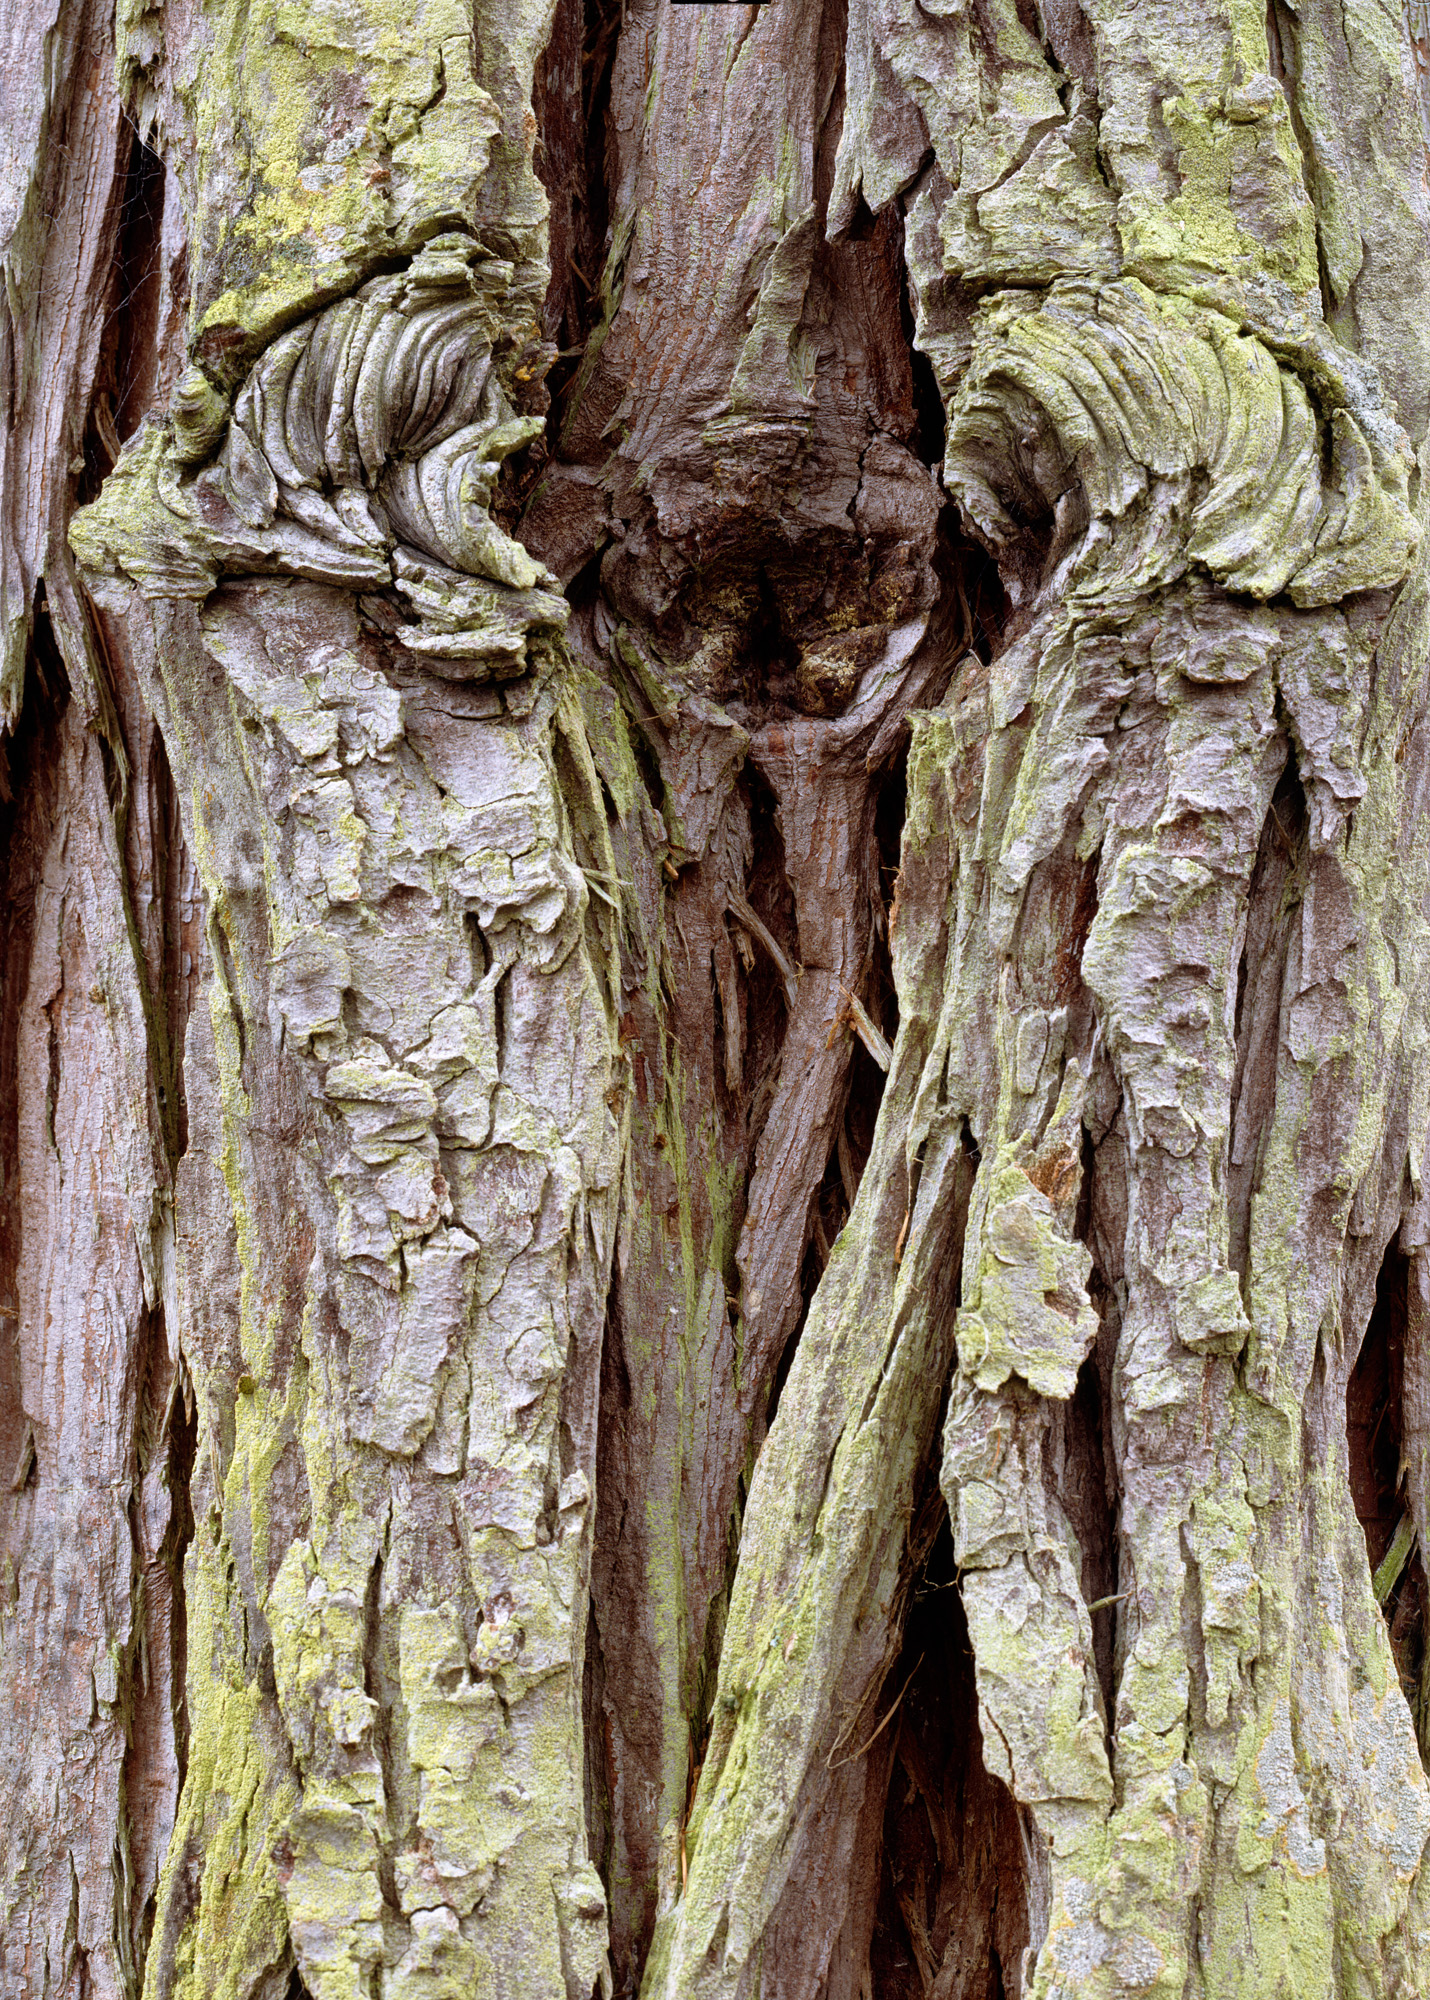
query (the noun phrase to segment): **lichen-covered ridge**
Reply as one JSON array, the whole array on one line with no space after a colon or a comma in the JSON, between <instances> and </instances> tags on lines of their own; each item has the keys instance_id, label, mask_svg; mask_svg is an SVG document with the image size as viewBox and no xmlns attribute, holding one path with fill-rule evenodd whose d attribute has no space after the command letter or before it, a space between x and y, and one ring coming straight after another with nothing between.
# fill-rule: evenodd
<instances>
[{"instance_id":1,"label":"lichen-covered ridge","mask_svg":"<svg viewBox=\"0 0 1430 2000\"><path fill-rule=\"evenodd\" d=\"M73 539L163 718L209 914L209 1003L193 1017L186 1072L196 1112L179 1191L180 1313L199 1409L188 1586L189 1766L158 1901L145 1989L156 1995L284 1990L294 1963L308 1992L587 1994L606 1977L606 1897L587 1857L582 1782L581 1688L595 1447L596 1379L619 1184L613 923L598 886L613 868L569 656L561 648L566 606L486 503L503 457L541 425L517 412L532 329L521 295L540 229L519 211L530 140L517 120L515 161L489 163L498 102L462 66L471 44L442 45L448 118L467 175L447 197L427 131L410 167L424 193L392 273L393 235L348 236L339 300L282 274L317 225L283 208L283 150L248 155L273 197L246 211L246 264L224 247L223 185L203 165L225 105L224 37L163 50L147 88L174 89L200 150L190 228L229 280L196 329L169 416L133 442ZM504 183L502 255L482 239L477 192L488 178ZM321 115L332 67L305 61L291 75ZM260 37L228 44L249 91ZM526 92L540 23L501 57L526 68ZM343 28L364 48L390 30L354 17ZM244 322L258 337L217 345L214 328Z\"/></svg>"},{"instance_id":2,"label":"lichen-covered ridge","mask_svg":"<svg viewBox=\"0 0 1430 2000\"><path fill-rule=\"evenodd\" d=\"M191 1783L172 1853L168 1926L183 1928L185 1854L201 1855L197 1925L150 1961L161 1988L243 1983L294 1946L311 1992L354 1992L381 1961L394 1991L423 1991L429 1960L456 1980L519 1963L588 1984L601 1964L603 1898L583 1854L578 1697L596 1367L617 1168L609 1061L572 1068L569 1048L612 1049L607 958L554 776L552 742L578 772L585 739L558 659L539 649L516 680L439 679L363 632L351 594L296 580L228 584L204 609L159 605L152 644L193 804L190 834L213 912L213 1003L191 1038L191 1068L212 1067L215 1146L190 1153L184 1275L189 1312L202 1315L198 1492L203 1523L189 1584L191 1644L214 1649L191 1699ZM253 1936L234 1962L235 1923L210 1872L223 1867ZM500 1823L482 1803L494 1759L515 1791ZM248 1677L270 1644L275 1691L266 1698ZM231 1270L237 1305L229 1331L212 1311ZM219 1662L243 1634L235 1687ZM251 1849L255 1788L267 1831ZM204 704L218 686L230 716Z\"/></svg>"},{"instance_id":3,"label":"lichen-covered ridge","mask_svg":"<svg viewBox=\"0 0 1430 2000\"><path fill-rule=\"evenodd\" d=\"M1040 1993L1419 1992L1429 1795L1350 1504L1340 1409L1381 1247L1420 1197L1426 852L1418 813L1425 665L1415 448L1427 415L1421 350L1389 335L1408 292L1381 270L1338 267L1322 303L1296 131L1312 120L1321 20L1202 22L1166 11L1045 13L1041 48L1011 8L983 19L856 5L835 222L852 218L859 187L905 202L918 343L933 361L949 414L944 483L997 555L1016 613L990 670L967 658L941 710L915 721L895 958L901 1025L872 1160L794 1363L748 1504L684 1897L659 1930L645 1990L668 1996L786 1991L770 1952L840 1732L842 1592L867 1605L874 1529L909 1501L872 1474L937 1404L899 1306L907 1266L946 1211L924 1196L960 1125L978 1145L942 1465L978 1678L984 1754L1035 1818L1048 1860L1027 1875L1031 1949L1007 1989ZM1060 1499L1051 1426L1096 1341L1083 1239L1096 1248L1106 1340L1097 1343L1120 1486L1114 1701L1105 1713L1077 1538ZM1395 50L1372 13L1343 25L1359 60L1382 63L1400 154L1377 151L1358 204L1419 213L1421 151ZM1272 839L1288 842L1299 895L1276 916L1293 939L1279 986L1245 961L1257 858ZM880 1207L903 1173L919 1175L895 1246ZM886 1297L851 1304L851 1271L882 1263ZM1305 795L1304 829L1286 833L1277 798ZM1089 885L1080 934L1069 885Z\"/></svg>"}]
</instances>

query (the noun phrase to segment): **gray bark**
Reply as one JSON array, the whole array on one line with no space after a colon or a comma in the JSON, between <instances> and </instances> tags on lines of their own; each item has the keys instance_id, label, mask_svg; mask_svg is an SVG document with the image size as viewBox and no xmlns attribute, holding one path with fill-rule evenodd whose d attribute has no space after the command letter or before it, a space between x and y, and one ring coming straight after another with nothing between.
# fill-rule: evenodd
<instances>
[{"instance_id":1,"label":"gray bark","mask_svg":"<svg viewBox=\"0 0 1430 2000\"><path fill-rule=\"evenodd\" d=\"M1430 1471L1430 848L1423 449L1430 409L1425 29L1417 9L782 0L765 7L585 4L65 4L5 35L0 559L5 928L0 988L0 1684L0 1993L186 2000L512 2000L1402 1996L1430 1993Z\"/></svg>"}]
</instances>

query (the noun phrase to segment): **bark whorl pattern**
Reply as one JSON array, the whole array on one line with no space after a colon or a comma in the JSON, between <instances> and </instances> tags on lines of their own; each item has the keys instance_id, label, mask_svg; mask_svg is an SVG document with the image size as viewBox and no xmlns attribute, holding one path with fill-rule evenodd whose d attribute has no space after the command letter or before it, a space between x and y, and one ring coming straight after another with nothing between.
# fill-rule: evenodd
<instances>
[{"instance_id":1,"label":"bark whorl pattern","mask_svg":"<svg viewBox=\"0 0 1430 2000\"><path fill-rule=\"evenodd\" d=\"M1111 529L1142 508L1150 518L1142 542L1120 534L1115 571L1094 542L1092 575L1068 580L1085 598L1169 583L1191 562L1227 590L1264 600L1286 593L1298 607L1334 603L1356 591L1392 587L1405 577L1420 536L1407 504L1410 444L1386 409L1361 397L1360 422L1346 384L1327 369L1312 392L1335 397L1324 420L1301 378L1223 314L1166 300L1132 279L1102 285L1056 284L1044 295L1011 295L979 316L971 363L951 404L946 468L949 485L968 517L996 548L1017 539L1013 517L1030 476L1045 516L1080 493L1086 512ZM1049 435L1035 443L1027 431L1029 406L1040 411Z\"/></svg>"},{"instance_id":2,"label":"bark whorl pattern","mask_svg":"<svg viewBox=\"0 0 1430 2000\"><path fill-rule=\"evenodd\" d=\"M492 342L511 265L481 259L471 237L452 234L430 241L399 277L372 279L351 297L281 335L254 365L239 392L213 466L186 474L185 465L209 457L216 441L214 417L190 382L180 383L170 441L157 430L76 525L76 547L96 574L117 566L153 597L207 597L220 574L284 573L363 588L394 586L418 615L402 632L412 651L473 663L452 671L474 678L522 673L527 630L562 628L567 614L562 599L532 586L554 580L490 520L488 505L501 460L541 431L540 419L517 417L492 363Z\"/></svg>"}]
</instances>

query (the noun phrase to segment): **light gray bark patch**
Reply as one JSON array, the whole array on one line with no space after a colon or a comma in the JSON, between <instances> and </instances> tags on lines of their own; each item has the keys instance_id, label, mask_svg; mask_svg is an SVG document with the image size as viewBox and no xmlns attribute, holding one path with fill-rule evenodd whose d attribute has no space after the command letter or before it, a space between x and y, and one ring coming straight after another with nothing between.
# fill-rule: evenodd
<instances>
[{"instance_id":1,"label":"light gray bark patch","mask_svg":"<svg viewBox=\"0 0 1430 2000\"><path fill-rule=\"evenodd\" d=\"M190 1604L212 1644L230 1645L219 1606L236 1583L257 1645L235 1659L262 1748L252 1753L277 1866L239 1888L251 1950L280 1954L287 1934L316 2000L383 1965L393 1991L419 1990L433 1967L514 1966L534 1952L561 1983L604 1951L604 1915L584 1866L576 1749L593 1432L578 1384L596 1366L617 1136L604 1070L572 1055L612 1047L583 875L565 852L551 741L579 768L579 722L556 657L514 714L431 680L357 617L353 596L332 586L276 581L229 584L191 625L171 618L164 652L173 708L204 679L220 693L201 738L180 741L206 890L224 917L234 1015L218 1007L214 1110L229 1150L261 1151L307 1234L286 1308L277 1309L274 1241L251 1210L245 1175L211 1190L219 1231L235 1230L241 1271L236 1355L214 1354L205 1377L222 1538L204 1544ZM278 1445L297 1431L312 1504L300 1531L272 1515ZM510 1760L523 1806L500 1827L473 1809L491 1762ZM225 1790L230 1726L211 1709L196 1715L193 1758ZM236 1967L244 1960L199 1916L198 1962ZM256 1676L265 1634L273 1645L276 1709ZM197 1303L208 1248L189 1240L189 1299ZM424 719L414 741L403 728L408 698ZM352 1461L336 1483L324 1468L336 1449ZM383 1565L374 1603L364 1612L378 1548ZM373 1652L391 1663L369 1691Z\"/></svg>"}]
</instances>

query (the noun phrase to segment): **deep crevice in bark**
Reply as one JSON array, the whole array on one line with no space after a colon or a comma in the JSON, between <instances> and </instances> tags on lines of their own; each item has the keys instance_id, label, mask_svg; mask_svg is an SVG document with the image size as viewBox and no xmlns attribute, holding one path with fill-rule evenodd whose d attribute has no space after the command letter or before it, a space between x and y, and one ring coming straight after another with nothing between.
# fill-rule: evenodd
<instances>
[{"instance_id":1,"label":"deep crevice in bark","mask_svg":"<svg viewBox=\"0 0 1430 2000\"><path fill-rule=\"evenodd\" d=\"M1251 1208L1259 1177L1261 1147L1274 1112L1284 981L1294 913L1304 896L1309 819L1306 800L1293 748L1274 792L1263 828L1248 890L1246 931L1239 965L1234 1020L1236 1059L1230 1102L1232 1132L1227 1185L1229 1261L1246 1288L1248 1273Z\"/></svg>"},{"instance_id":2,"label":"deep crevice in bark","mask_svg":"<svg viewBox=\"0 0 1430 2000\"><path fill-rule=\"evenodd\" d=\"M1415 1722L1422 1758L1430 1768L1430 1586L1416 1535L1406 1483L1404 1390L1411 1273L1410 1260L1397 1237L1387 1246L1377 1281L1375 1302L1346 1391L1346 1425L1351 1493L1364 1536L1374 1593L1384 1616L1397 1673Z\"/></svg>"},{"instance_id":3,"label":"deep crevice in bark","mask_svg":"<svg viewBox=\"0 0 1430 2000\"><path fill-rule=\"evenodd\" d=\"M970 650L985 667L1006 642L1014 612L1001 565L972 531L960 508L948 501L940 507L932 565L939 582L942 605L957 608L963 630L948 642L950 665L956 668L960 653ZM940 697L947 692L946 685L938 690Z\"/></svg>"},{"instance_id":4,"label":"deep crevice in bark","mask_svg":"<svg viewBox=\"0 0 1430 2000\"><path fill-rule=\"evenodd\" d=\"M747 1180L774 1096L789 1014L789 1002L781 972L764 945L733 917L728 920L743 970L741 984L745 998L743 1033L742 1098L746 1108ZM752 764L745 764L740 781L749 817L752 860L743 884L744 899L792 963L797 957L795 904L787 869L778 800L770 785Z\"/></svg>"},{"instance_id":5,"label":"deep crevice in bark","mask_svg":"<svg viewBox=\"0 0 1430 2000\"><path fill-rule=\"evenodd\" d=\"M583 1660L582 1701L583 1737L583 1799L588 1851L611 1903L614 1834L612 1810L612 1760L609 1719L606 1706L606 1676L595 1593L588 1595L587 1623ZM622 1996L634 1989L621 1983L619 1965L617 1994Z\"/></svg>"},{"instance_id":6,"label":"deep crevice in bark","mask_svg":"<svg viewBox=\"0 0 1430 2000\"><path fill-rule=\"evenodd\" d=\"M899 254L900 291L899 296L900 317L910 361L915 425L912 447L924 463L935 470L940 466L945 455L947 431L947 414L931 359L916 345L914 315L910 291L907 261L904 251L904 218L901 212ZM848 234L854 240L873 226L861 194L855 223Z\"/></svg>"},{"instance_id":7,"label":"deep crevice in bark","mask_svg":"<svg viewBox=\"0 0 1430 2000\"><path fill-rule=\"evenodd\" d=\"M606 128L617 36L624 16L621 0L559 0L533 76L532 107L536 128L533 165L549 199L548 248L550 273L543 305L541 331L545 350L521 401L521 408L546 416L545 434L501 464L490 512L509 533L557 449L568 396L599 313L603 268L610 237Z\"/></svg>"},{"instance_id":8,"label":"deep crevice in bark","mask_svg":"<svg viewBox=\"0 0 1430 2000\"><path fill-rule=\"evenodd\" d=\"M125 1807L121 1824L125 1850L122 1878L131 1897L137 1887L143 1894L127 1911L131 1963L141 1980L153 1927L165 1823L184 1781L188 1755L187 1620L182 1566L193 1529L190 1487L196 1437L196 1415L183 1365L170 1360L168 1334L162 1311L147 1314L134 1369L134 1389L138 1404L134 1476L128 1508L132 1547L134 1623L124 1669L127 1740L121 1778ZM157 1548L149 1547L159 1493L166 1497L167 1515Z\"/></svg>"},{"instance_id":9,"label":"deep crevice in bark","mask_svg":"<svg viewBox=\"0 0 1430 2000\"><path fill-rule=\"evenodd\" d=\"M643 1882L634 1886L636 1909L616 1893L614 1869L629 1832L622 1813L624 1777L619 1754L622 1741L621 1689L609 1687L600 1618L609 1601L613 1618L621 1616L615 1562L622 1543L630 1481L626 1424L633 1393L626 1360L621 1293L617 1265L609 1289L601 1350L594 1538L595 1563L589 1595L583 1672L584 1804L589 1852L603 1883L614 1917L612 1955L618 2000L635 1992L655 1918L655 1852L638 1857L646 1862ZM603 1564L613 1571L609 1582L599 1572ZM635 1617L637 1607L626 1606L627 1615Z\"/></svg>"},{"instance_id":10,"label":"deep crevice in bark","mask_svg":"<svg viewBox=\"0 0 1430 2000\"><path fill-rule=\"evenodd\" d=\"M393 1910L401 1907L392 1853L403 1837L398 1806L400 1791L394 1766L393 1717L394 1701L400 1702L400 1693L383 1629L382 1612L383 1580L389 1541L385 1534L383 1545L374 1559L365 1593L362 1660L364 1693L375 1706L372 1727L373 1748L379 1765L387 1823L386 1839L378 1842L377 1872L385 1903Z\"/></svg>"},{"instance_id":11,"label":"deep crevice in bark","mask_svg":"<svg viewBox=\"0 0 1430 2000\"><path fill-rule=\"evenodd\" d=\"M1096 1345L1079 1370L1073 1401L1060 1416L1071 1461L1064 1505L1076 1529L1083 1554L1082 1586L1084 1598L1091 1607L1095 1661L1104 1703L1105 1738L1110 1759L1113 1755L1120 1605L1122 1484L1114 1436L1113 1385L1121 1316L1116 1249L1125 1232L1127 1158L1119 1102L1117 1116L1098 1142L1085 1121L1081 1149L1081 1183L1073 1232L1092 1257L1086 1290L1100 1322Z\"/></svg>"},{"instance_id":12,"label":"deep crevice in bark","mask_svg":"<svg viewBox=\"0 0 1430 2000\"><path fill-rule=\"evenodd\" d=\"M1020 1993L1021 1955L1030 1940L1023 1833L1018 1805L1003 1782L989 1773L983 1760L973 1656L956 1571L947 1514L935 1483L935 1525L911 1599L900 1658L885 1687L902 1694L894 1722L875 1924L868 1958L873 1992L882 2000L921 2000L934 1991L941 2000L991 2000Z\"/></svg>"},{"instance_id":13,"label":"deep crevice in bark","mask_svg":"<svg viewBox=\"0 0 1430 2000\"><path fill-rule=\"evenodd\" d=\"M554 450L566 399L594 323L610 229L606 129L616 43L624 12L619 0L559 0L547 45L536 67L532 104L539 131L534 164L550 199L550 280L545 303L543 333L557 353L545 383L550 399L547 449Z\"/></svg>"},{"instance_id":14,"label":"deep crevice in bark","mask_svg":"<svg viewBox=\"0 0 1430 2000\"><path fill-rule=\"evenodd\" d=\"M32 643L26 673L26 699L14 731L0 740L0 1494L4 1494L0 1548L15 1554L23 1515L30 1509L38 1469L34 1441L21 1402L19 1276L22 1253L19 1174L19 1032L27 988L41 871L58 803L61 722L69 699L68 685L54 644ZM47 625L37 639L49 639Z\"/></svg>"},{"instance_id":15,"label":"deep crevice in bark","mask_svg":"<svg viewBox=\"0 0 1430 2000\"><path fill-rule=\"evenodd\" d=\"M948 1542L946 1573L933 1580L956 1583L945 1505L939 1483L940 1440L947 1406L947 1383L940 1370L942 1389L937 1408L920 1415L921 1462L900 1521L902 1540L898 1581L891 1603L861 1635L862 1617L855 1616L852 1630L830 1635L850 1664L859 1660L831 1724L835 1732L824 1757L804 1778L809 1812L791 1872L766 1931L763 1973L772 1992L814 1994L821 2000L856 2000L881 1990L870 1957L884 1876L899 1866L897 1852L890 1862L886 1834L889 1781L908 1691L930 1658L929 1699L941 1709L947 1702L948 1677L937 1644L918 1647L910 1633L910 1608L927 1586L929 1560L941 1536ZM931 1223L939 1244L932 1306L952 1347L952 1322L961 1301L968 1210L980 1158L970 1130L964 1122L951 1187ZM807 1913L814 1886L839 1895L839 1916L821 1932L810 1929ZM809 1493L810 1518L818 1518L825 1505L834 1455L824 1458L825 1487ZM859 1421L870 1421L867 1404Z\"/></svg>"},{"instance_id":16,"label":"deep crevice in bark","mask_svg":"<svg viewBox=\"0 0 1430 2000\"><path fill-rule=\"evenodd\" d=\"M124 815L126 884L144 979L153 1069L170 1169L174 1169L188 1146L188 1112L183 1055L187 1024L199 991L204 911L196 871L183 834L179 802L161 732L149 719L136 716L137 692L126 688L125 712L128 723L125 746L130 772L128 808Z\"/></svg>"},{"instance_id":17,"label":"deep crevice in bark","mask_svg":"<svg viewBox=\"0 0 1430 2000\"><path fill-rule=\"evenodd\" d=\"M88 505L153 401L159 360L159 322L162 288L161 242L165 172L163 162L134 131L129 166L119 178L118 220L111 291L83 443L84 468L77 481L76 505Z\"/></svg>"},{"instance_id":18,"label":"deep crevice in bark","mask_svg":"<svg viewBox=\"0 0 1430 2000\"><path fill-rule=\"evenodd\" d=\"M1059 1500L1076 1536L1081 1552L1081 1586L1085 1601L1091 1606L1095 1658L1109 1729L1114 1707L1114 1641L1119 1583L1118 1511L1120 1499L1115 1480L1108 1475L1112 1460L1109 1435L1112 1416L1096 1351L1080 1367L1073 1396L1067 1403L1053 1405L1050 1449Z\"/></svg>"},{"instance_id":19,"label":"deep crevice in bark","mask_svg":"<svg viewBox=\"0 0 1430 2000\"><path fill-rule=\"evenodd\" d=\"M189 1721L187 1698L187 1606L185 1584L185 1560L196 1526L192 1503L192 1484L197 1442L197 1407L187 1369L181 1356L176 1380L169 1432L169 1461L166 1479L171 1498L169 1539L164 1561L171 1581L170 1618L170 1647L173 1682L172 1713L177 1775L176 1791L182 1791L188 1767Z\"/></svg>"}]
</instances>

